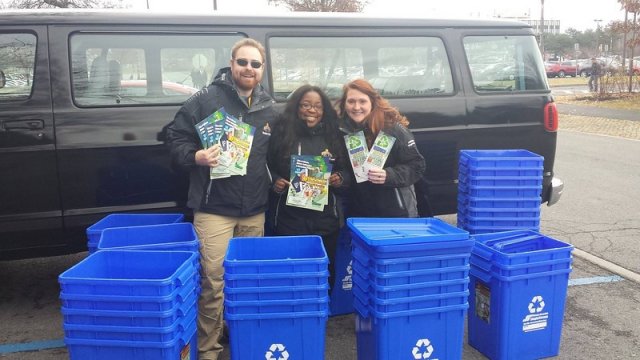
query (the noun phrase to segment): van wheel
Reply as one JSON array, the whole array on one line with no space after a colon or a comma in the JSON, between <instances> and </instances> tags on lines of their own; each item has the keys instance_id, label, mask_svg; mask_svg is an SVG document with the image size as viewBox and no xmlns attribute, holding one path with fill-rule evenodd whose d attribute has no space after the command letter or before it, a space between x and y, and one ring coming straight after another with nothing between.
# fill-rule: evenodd
<instances>
[{"instance_id":1,"label":"van wheel","mask_svg":"<svg viewBox=\"0 0 640 360\"><path fill-rule=\"evenodd\" d=\"M581 71L579 75L584 78L588 77L588 75L587 71L583 70L584 71Z\"/></svg>"},{"instance_id":2,"label":"van wheel","mask_svg":"<svg viewBox=\"0 0 640 360\"><path fill-rule=\"evenodd\" d=\"M560 78L564 78L566 74L565 73L564 71L560 71L558 74L558 75Z\"/></svg>"}]
</instances>

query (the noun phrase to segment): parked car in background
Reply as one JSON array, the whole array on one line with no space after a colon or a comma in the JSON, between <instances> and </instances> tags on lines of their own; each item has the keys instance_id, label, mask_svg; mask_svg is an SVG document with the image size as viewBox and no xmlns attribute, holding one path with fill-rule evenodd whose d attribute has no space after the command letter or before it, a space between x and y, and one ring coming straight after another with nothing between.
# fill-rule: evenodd
<instances>
[{"instance_id":1,"label":"parked car in background","mask_svg":"<svg viewBox=\"0 0 640 360\"><path fill-rule=\"evenodd\" d=\"M567 76L575 77L578 73L578 69L576 61L573 61L549 62L545 62L545 68L547 77L558 77L563 78Z\"/></svg>"}]
</instances>

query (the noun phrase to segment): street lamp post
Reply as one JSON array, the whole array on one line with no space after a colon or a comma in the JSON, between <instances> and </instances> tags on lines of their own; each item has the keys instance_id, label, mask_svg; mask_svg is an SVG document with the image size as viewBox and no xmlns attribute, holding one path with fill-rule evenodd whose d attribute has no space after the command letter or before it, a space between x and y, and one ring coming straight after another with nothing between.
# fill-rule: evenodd
<instances>
[{"instance_id":1,"label":"street lamp post","mask_svg":"<svg viewBox=\"0 0 640 360\"><path fill-rule=\"evenodd\" d=\"M540 50L543 57L543 61L546 61L545 55L544 40L544 0L541 0L541 7L540 28Z\"/></svg>"},{"instance_id":2,"label":"street lamp post","mask_svg":"<svg viewBox=\"0 0 640 360\"><path fill-rule=\"evenodd\" d=\"M599 51L600 53L600 23L604 20L600 19L596 19L592 20L596 23L596 56L598 56L600 55Z\"/></svg>"}]
</instances>

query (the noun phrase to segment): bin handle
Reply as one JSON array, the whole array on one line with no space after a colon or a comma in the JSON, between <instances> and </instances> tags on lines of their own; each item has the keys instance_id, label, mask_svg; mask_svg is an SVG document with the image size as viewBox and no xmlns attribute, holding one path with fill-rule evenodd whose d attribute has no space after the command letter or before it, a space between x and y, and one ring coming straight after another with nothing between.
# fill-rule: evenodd
<instances>
[{"instance_id":1,"label":"bin handle","mask_svg":"<svg viewBox=\"0 0 640 360\"><path fill-rule=\"evenodd\" d=\"M181 286L184 285L190 281L191 277L193 277L196 273L196 271L187 271L194 268L190 263L189 267L185 269L179 269L182 270L178 275L176 280L180 283L177 285ZM191 261L192 259L188 260Z\"/></svg>"},{"instance_id":2,"label":"bin handle","mask_svg":"<svg viewBox=\"0 0 640 360\"><path fill-rule=\"evenodd\" d=\"M180 299L180 300L185 301L194 290L193 288L183 286L183 287L177 295Z\"/></svg>"},{"instance_id":3,"label":"bin handle","mask_svg":"<svg viewBox=\"0 0 640 360\"><path fill-rule=\"evenodd\" d=\"M473 268L471 268L470 271L470 275L477 277L479 279L485 283L489 284L491 281L491 275L477 270Z\"/></svg>"},{"instance_id":4,"label":"bin handle","mask_svg":"<svg viewBox=\"0 0 640 360\"><path fill-rule=\"evenodd\" d=\"M506 237L500 239L496 239L490 240L483 242L486 246L500 248L505 245L510 245L539 238L542 235L536 234L527 236L517 235Z\"/></svg>"}]
</instances>

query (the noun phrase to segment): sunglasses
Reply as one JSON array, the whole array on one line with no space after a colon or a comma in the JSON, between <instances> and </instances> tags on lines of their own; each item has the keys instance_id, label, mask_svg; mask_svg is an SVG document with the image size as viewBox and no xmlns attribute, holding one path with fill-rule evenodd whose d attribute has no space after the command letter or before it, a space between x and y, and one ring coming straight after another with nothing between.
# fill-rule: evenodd
<instances>
[{"instance_id":1,"label":"sunglasses","mask_svg":"<svg viewBox=\"0 0 640 360\"><path fill-rule=\"evenodd\" d=\"M248 61L247 59L239 58L234 60L238 66L246 67L250 62L251 67L255 69L258 69L262 67L263 63L259 61L255 60Z\"/></svg>"}]
</instances>

